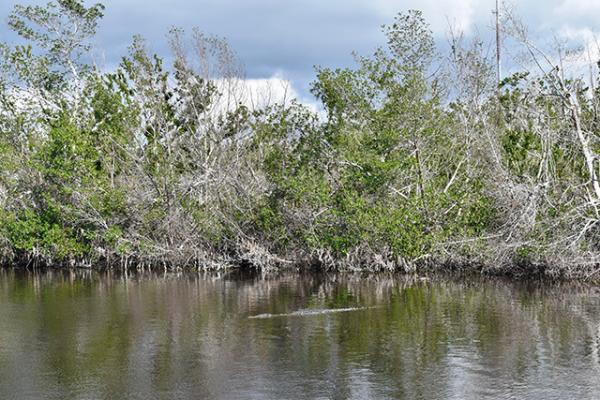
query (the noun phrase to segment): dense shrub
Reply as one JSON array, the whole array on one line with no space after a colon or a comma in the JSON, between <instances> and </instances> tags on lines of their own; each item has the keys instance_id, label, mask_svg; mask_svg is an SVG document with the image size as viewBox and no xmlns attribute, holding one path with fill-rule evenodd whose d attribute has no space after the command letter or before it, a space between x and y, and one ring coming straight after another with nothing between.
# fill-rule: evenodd
<instances>
[{"instance_id":1,"label":"dense shrub","mask_svg":"<svg viewBox=\"0 0 600 400\"><path fill-rule=\"evenodd\" d=\"M455 39L450 55L437 53L431 32L419 11L402 12L384 31L386 43L369 57L357 57L357 68L318 68L311 91L323 107L320 115L296 101L250 105L238 59L224 40L193 31L191 38L179 29L169 34L174 60L172 67L147 51L143 38L135 38L128 54L114 71L102 72L83 62L104 6L85 7L81 1L58 1L45 7L17 6L8 23L29 44L0 46L0 247L5 262L63 265L124 266L220 267L250 263L260 267L317 264L328 268L413 269L417 267L453 264L482 266L492 271L538 271L543 264L547 273L593 275L598 256L600 187L597 181L598 96L578 79L566 81L553 69L534 74L515 74L498 84L480 43L470 47Z\"/></svg>"}]
</instances>

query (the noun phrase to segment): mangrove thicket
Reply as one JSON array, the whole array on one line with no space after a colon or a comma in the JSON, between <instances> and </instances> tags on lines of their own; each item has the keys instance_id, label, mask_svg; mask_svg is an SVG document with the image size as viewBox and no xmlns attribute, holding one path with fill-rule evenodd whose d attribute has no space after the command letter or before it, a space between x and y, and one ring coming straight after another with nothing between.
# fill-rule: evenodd
<instances>
[{"instance_id":1,"label":"mangrove thicket","mask_svg":"<svg viewBox=\"0 0 600 400\"><path fill-rule=\"evenodd\" d=\"M524 68L497 82L494 57L483 42L452 35L446 50L439 50L424 16L418 10L399 13L382 31L382 45L369 56L357 55L354 68L317 68L311 91L319 105L316 110L298 101L251 101L241 62L226 40L196 31L173 30L166 35L172 52L162 56L153 53L142 37L135 37L116 69L97 68L90 56L93 37L105 11L101 3L87 7L82 0L57 0L44 6L15 6L7 22L20 39L0 45L0 252L4 264L97 267L221 268L246 264L261 268L316 266L323 268L414 271L423 268L470 268L489 272L595 278L600 257L600 162L600 107L597 77L563 71L552 54L539 49L515 17L505 17L503 34L525 55Z\"/></svg>"}]
</instances>

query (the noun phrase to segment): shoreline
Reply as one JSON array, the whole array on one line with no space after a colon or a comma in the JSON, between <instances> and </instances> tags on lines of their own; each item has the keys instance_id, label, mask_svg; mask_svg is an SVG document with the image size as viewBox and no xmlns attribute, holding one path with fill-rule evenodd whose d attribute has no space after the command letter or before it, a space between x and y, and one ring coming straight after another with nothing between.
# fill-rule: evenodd
<instances>
[{"instance_id":1,"label":"shoreline","mask_svg":"<svg viewBox=\"0 0 600 400\"><path fill-rule=\"evenodd\" d=\"M584 266L516 264L516 263L497 266L474 262L440 261L442 262L429 261L411 265L410 270L397 267L393 268L382 268L377 266L349 267L335 267L307 262L288 262L283 265L260 266L244 260L230 260L226 263L219 263L212 261L203 265L203 263L177 264L161 261L154 262L145 261L140 263L134 262L130 260L109 264L105 262L87 263L48 263L40 261L16 262L5 261L0 263L0 268L27 271L42 271L46 270L65 271L121 272L182 273L221 273L278 274L294 273L301 274L354 274L370 276L377 276L389 274L401 276L430 279L432 277L479 277L500 278L516 282L530 282L539 281L548 283L563 282L600 283L600 266Z\"/></svg>"}]
</instances>

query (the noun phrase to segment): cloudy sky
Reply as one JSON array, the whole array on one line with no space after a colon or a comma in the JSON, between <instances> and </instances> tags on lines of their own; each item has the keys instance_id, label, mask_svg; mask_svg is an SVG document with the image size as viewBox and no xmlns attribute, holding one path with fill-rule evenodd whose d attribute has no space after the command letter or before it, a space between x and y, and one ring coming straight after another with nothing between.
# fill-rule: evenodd
<instances>
[{"instance_id":1,"label":"cloudy sky","mask_svg":"<svg viewBox=\"0 0 600 400\"><path fill-rule=\"evenodd\" d=\"M440 45L445 44L448 27L452 25L471 35L477 34L489 39L492 34L492 10L495 0L103 0L107 8L96 42L106 66L114 65L124 55L133 35L140 34L148 39L151 49L161 54L167 53L164 35L173 26L187 28L198 27L205 32L227 37L244 63L248 78L257 79L279 78L289 80L300 96L307 97L314 65L335 66L352 66L351 50L366 54L383 41L379 26L390 23L397 12L413 8L421 9L430 23ZM600 0L513 0L512 5L533 30L546 35L589 37L591 32L600 30ZM0 15L3 25L0 29L0 39L10 38L6 25L6 18L15 2L26 4L43 4L46 0L0 0Z\"/></svg>"}]
</instances>

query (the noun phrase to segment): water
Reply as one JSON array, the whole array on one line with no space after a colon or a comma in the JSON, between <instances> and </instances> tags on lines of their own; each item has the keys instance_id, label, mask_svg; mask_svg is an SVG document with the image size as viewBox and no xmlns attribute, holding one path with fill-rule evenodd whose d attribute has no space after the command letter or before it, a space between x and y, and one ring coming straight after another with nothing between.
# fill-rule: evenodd
<instances>
[{"instance_id":1,"label":"water","mask_svg":"<svg viewBox=\"0 0 600 400\"><path fill-rule=\"evenodd\" d=\"M26 273L0 270L0 399L434 399L599 399L600 391L600 287L582 285L516 284L494 279L418 279L387 275L306 275L286 274L264 277L248 275L144 274L133 275L61 272Z\"/></svg>"}]
</instances>

